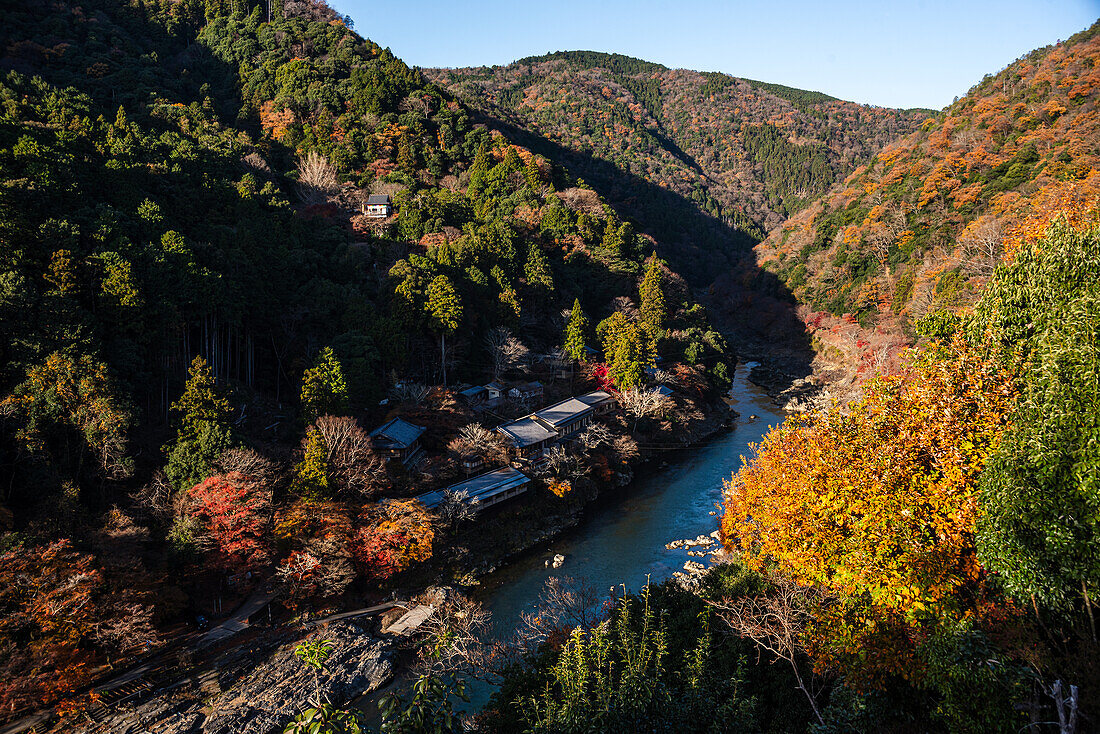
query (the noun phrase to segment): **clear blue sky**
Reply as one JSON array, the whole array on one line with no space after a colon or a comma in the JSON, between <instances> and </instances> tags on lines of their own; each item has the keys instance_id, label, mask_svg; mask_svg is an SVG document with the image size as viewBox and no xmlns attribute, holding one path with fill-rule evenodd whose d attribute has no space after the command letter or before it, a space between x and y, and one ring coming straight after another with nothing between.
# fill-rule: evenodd
<instances>
[{"instance_id":1,"label":"clear blue sky","mask_svg":"<svg viewBox=\"0 0 1100 734\"><path fill-rule=\"evenodd\" d=\"M559 50L593 50L621 53L679 68L713 71L825 92L848 100L885 106L941 108L989 73L995 72L1025 53L1074 34L1100 17L1100 0L1003 0L999 1L893 0L842 2L823 0L791 0L787 2L724 2L720 0L606 1L474 0L329 0L329 4L355 21L355 29L417 67L448 67L505 64L519 58Z\"/></svg>"}]
</instances>

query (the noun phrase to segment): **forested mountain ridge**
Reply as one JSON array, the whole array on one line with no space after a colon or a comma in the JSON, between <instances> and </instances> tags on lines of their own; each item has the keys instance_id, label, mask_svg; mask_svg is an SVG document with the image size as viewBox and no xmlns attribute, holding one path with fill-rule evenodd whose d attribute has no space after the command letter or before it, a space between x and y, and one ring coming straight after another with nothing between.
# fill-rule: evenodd
<instances>
[{"instance_id":1,"label":"forested mountain ridge","mask_svg":"<svg viewBox=\"0 0 1100 734\"><path fill-rule=\"evenodd\" d=\"M837 315L852 314L864 325L876 323L906 330L918 319L941 310L954 312L974 302L1002 256L1042 230L1054 212L1065 209L1081 213L1100 191L1097 91L1100 75L1100 26L1095 25L1061 43L1036 50L985 79L941 113L929 117L919 130L890 144L817 201L774 230L756 249L761 266L776 274L810 310Z\"/></svg>"},{"instance_id":2,"label":"forested mountain ridge","mask_svg":"<svg viewBox=\"0 0 1100 734\"><path fill-rule=\"evenodd\" d=\"M688 593L671 583L616 602L598 624L569 628L512 672L495 701L495 731L629 729L640 720L670 729L896 732L1084 732L1100 728L1100 646L1096 624L1100 582L1100 257L1100 134L1096 116L1100 23L1057 45L1037 50L977 85L970 94L883 151L756 246L761 263L794 291L800 315L818 353L854 368L852 394L840 395L833 380L815 403L770 431L724 486L721 536L730 556ZM730 651L700 667L718 645L755 640L760 658L788 676L792 701L756 708L776 683L754 681L752 668L708 678L706 673L737 656ZM714 283L714 300L733 313L747 311L763 278L737 269ZM710 614L722 618L733 635L711 637Z\"/></svg>"},{"instance_id":3,"label":"forested mountain ridge","mask_svg":"<svg viewBox=\"0 0 1100 734\"><path fill-rule=\"evenodd\" d=\"M290 0L272 5L234 0L43 2L6 7L0 37L0 468L0 708L8 715L66 698L90 680L107 660L130 656L196 600L195 589L219 588L228 573L287 579L308 560L287 598L340 595L356 578L374 584L432 555L433 523L418 506L379 502L452 480L459 470L449 443L472 418L446 389L432 392L434 409L421 407L432 384L490 380L505 370L491 358L508 348L509 359L561 351L570 320L569 363L592 342L608 354L603 385L643 386L659 355L700 397L728 383L723 343L679 277L653 256L654 242L558 164L473 121L467 108L388 52L358 35L322 1ZM388 475L359 420L382 423L391 409L418 411L427 425L440 424L434 473ZM392 216L368 218L364 204L370 193L390 196ZM588 458L608 467L608 442ZM320 567L336 575L306 579Z\"/></svg>"},{"instance_id":4,"label":"forested mountain ridge","mask_svg":"<svg viewBox=\"0 0 1100 734\"><path fill-rule=\"evenodd\" d=\"M879 108L842 101L823 94L720 75L672 68L619 55L573 50L526 58L503 67L425 70L426 74L472 105L576 151L614 164L623 171L692 199L704 211L747 236L758 239L896 137L916 129L928 113ZM647 206L642 193L623 193L638 209Z\"/></svg>"}]
</instances>

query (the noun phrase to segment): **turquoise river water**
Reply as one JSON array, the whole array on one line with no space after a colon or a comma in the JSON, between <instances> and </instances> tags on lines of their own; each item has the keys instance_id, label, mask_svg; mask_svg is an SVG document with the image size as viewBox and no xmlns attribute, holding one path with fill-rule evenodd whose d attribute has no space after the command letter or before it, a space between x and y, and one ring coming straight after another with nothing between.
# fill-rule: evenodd
<instances>
[{"instance_id":1,"label":"turquoise river water","mask_svg":"<svg viewBox=\"0 0 1100 734\"><path fill-rule=\"evenodd\" d=\"M585 579L600 591L624 585L630 591L638 591L648 580L661 581L682 568L686 560L707 561L689 556L685 549L666 550L667 542L710 533L718 528L717 505L721 499L723 480L728 479L770 427L780 424L785 416L763 389L747 380L753 363L738 365L728 401L740 415L734 428L697 447L670 452L659 467L644 468L632 484L614 497L601 500L578 527L485 577L475 595L492 614L493 634L505 640L517 626L521 612L533 610L547 579L553 575ZM464 708L475 711L486 703L494 688L472 681L468 690L471 700ZM566 556L560 569L547 568L546 561L556 554Z\"/></svg>"}]
</instances>

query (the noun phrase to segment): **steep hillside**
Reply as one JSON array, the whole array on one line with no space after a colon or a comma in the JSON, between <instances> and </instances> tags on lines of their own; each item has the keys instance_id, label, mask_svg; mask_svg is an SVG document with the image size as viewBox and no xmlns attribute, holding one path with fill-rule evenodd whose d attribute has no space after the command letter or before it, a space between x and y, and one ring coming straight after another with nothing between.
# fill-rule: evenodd
<instances>
[{"instance_id":1,"label":"steep hillside","mask_svg":"<svg viewBox=\"0 0 1100 734\"><path fill-rule=\"evenodd\" d=\"M0 492L0 707L5 717L70 696L102 668L146 648L191 605L205 605L231 572L270 579L303 558L338 574L288 590L289 596L338 596L356 579L372 584L431 556L432 523L418 504L405 513L383 502L447 483L460 473L448 444L475 418L446 387L462 380L484 384L527 355L560 349L568 314L574 355L596 342L608 353L610 380L625 390L650 380L657 357L701 399L728 382L722 341L680 278L652 256L655 243L559 164L472 120L469 109L388 52L358 35L322 1L285 0L267 21L268 4L235 0L91 0L75 3L34 0L6 10L0 35ZM433 462L413 473L387 469L364 430L395 410L415 411L431 432ZM389 195L395 210L377 219L366 216L366 198ZM483 436L479 447L501 464L509 451Z\"/></svg>"},{"instance_id":2,"label":"steep hillside","mask_svg":"<svg viewBox=\"0 0 1100 734\"><path fill-rule=\"evenodd\" d=\"M772 232L756 249L762 266L776 274L810 310L838 316L849 315L863 324L909 333L916 320L940 310L956 312L972 303L1004 254L1038 235L1053 214L1063 210L1073 220L1095 206L1100 192L1100 120L1097 104L1100 75L1100 24L1058 45L1036 50L973 87L968 94L941 113L929 117L916 132L890 144L821 199Z\"/></svg>"},{"instance_id":3,"label":"steep hillside","mask_svg":"<svg viewBox=\"0 0 1100 734\"><path fill-rule=\"evenodd\" d=\"M737 243L759 238L893 139L916 128L926 114L857 105L814 92L740 79L721 74L669 69L661 65L621 56L590 52L561 52L524 59L504 67L426 70L426 74L474 106L578 153L570 164L576 173L613 191L612 197L630 207L633 215L662 239L680 224L652 200L641 182L648 182L688 199L727 228L726 240ZM595 160L612 164L619 178L595 164ZM698 239L696 232L680 232L685 239ZM713 275L713 262L701 264Z\"/></svg>"}]
</instances>

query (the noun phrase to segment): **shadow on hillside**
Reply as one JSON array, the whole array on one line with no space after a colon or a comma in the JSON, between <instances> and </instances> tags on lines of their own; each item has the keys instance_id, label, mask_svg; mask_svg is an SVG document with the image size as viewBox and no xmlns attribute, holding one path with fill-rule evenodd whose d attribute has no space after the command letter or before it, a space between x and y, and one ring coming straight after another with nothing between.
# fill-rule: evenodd
<instances>
[{"instance_id":1,"label":"shadow on hillside","mask_svg":"<svg viewBox=\"0 0 1100 734\"><path fill-rule=\"evenodd\" d=\"M726 333L741 357L765 360L796 378L810 374L813 351L804 325L796 313L796 299L775 275L758 267L753 250L755 239L703 211L693 201L594 156L568 148L537 134L491 116L477 112L479 120L506 133L513 140L539 154L563 163L574 177L581 178L624 215L635 221L640 231L658 239L660 255L688 280L695 289L697 299L706 305L712 321Z\"/></svg>"}]
</instances>

